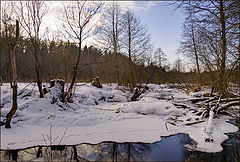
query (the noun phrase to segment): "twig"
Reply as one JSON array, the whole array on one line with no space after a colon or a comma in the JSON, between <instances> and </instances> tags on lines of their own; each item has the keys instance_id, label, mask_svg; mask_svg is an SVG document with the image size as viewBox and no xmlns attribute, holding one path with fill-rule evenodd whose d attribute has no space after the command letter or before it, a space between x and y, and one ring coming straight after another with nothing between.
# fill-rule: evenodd
<instances>
[{"instance_id":1,"label":"twig","mask_svg":"<svg viewBox=\"0 0 240 162\"><path fill-rule=\"evenodd\" d=\"M203 119L202 121L198 121L190 123L187 123L184 125L188 126L200 123L205 122Z\"/></svg>"},{"instance_id":2,"label":"twig","mask_svg":"<svg viewBox=\"0 0 240 162\"><path fill-rule=\"evenodd\" d=\"M168 121L167 123L171 124L175 126L177 126L174 122Z\"/></svg>"},{"instance_id":3,"label":"twig","mask_svg":"<svg viewBox=\"0 0 240 162\"><path fill-rule=\"evenodd\" d=\"M167 123L165 123L166 130L168 130Z\"/></svg>"},{"instance_id":4,"label":"twig","mask_svg":"<svg viewBox=\"0 0 240 162\"><path fill-rule=\"evenodd\" d=\"M218 97L219 96L214 96L214 97L204 101L204 103L208 103L217 99Z\"/></svg>"},{"instance_id":5,"label":"twig","mask_svg":"<svg viewBox=\"0 0 240 162\"><path fill-rule=\"evenodd\" d=\"M18 95L21 95L28 86L32 84L30 83L28 84L24 87L24 88L19 91Z\"/></svg>"},{"instance_id":6,"label":"twig","mask_svg":"<svg viewBox=\"0 0 240 162\"><path fill-rule=\"evenodd\" d=\"M66 133L67 129L66 127L65 130L58 144L59 145L62 141Z\"/></svg>"}]
</instances>

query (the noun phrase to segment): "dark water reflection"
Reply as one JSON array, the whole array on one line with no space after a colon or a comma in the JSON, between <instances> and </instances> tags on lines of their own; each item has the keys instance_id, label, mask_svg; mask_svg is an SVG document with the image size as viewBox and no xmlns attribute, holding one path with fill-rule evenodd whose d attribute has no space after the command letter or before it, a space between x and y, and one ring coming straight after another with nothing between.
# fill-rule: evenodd
<instances>
[{"instance_id":1,"label":"dark water reflection","mask_svg":"<svg viewBox=\"0 0 240 162\"><path fill-rule=\"evenodd\" d=\"M141 143L126 143L104 142L96 145L86 144L82 144L74 146L53 146L49 147L39 146L22 150L1 150L0 161L16 160L19 161L30 161L34 160L45 161L49 160L50 161L54 160L67 161L214 161L218 162L223 161L234 161L234 155L235 151L234 143L236 143L236 147L239 147L239 132L234 134L229 135L230 139L225 141L222 145L224 149L221 153L214 154L189 151L184 145L188 144L192 145L196 144L185 134L179 134L167 137L162 137L162 141L151 144ZM238 161L239 159L239 153L238 155Z\"/></svg>"}]
</instances>

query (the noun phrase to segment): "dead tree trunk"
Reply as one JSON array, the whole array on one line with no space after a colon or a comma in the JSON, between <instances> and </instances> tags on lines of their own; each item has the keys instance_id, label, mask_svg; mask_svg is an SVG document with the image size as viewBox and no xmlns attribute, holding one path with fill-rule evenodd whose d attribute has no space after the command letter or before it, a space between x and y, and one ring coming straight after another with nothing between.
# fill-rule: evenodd
<instances>
[{"instance_id":1,"label":"dead tree trunk","mask_svg":"<svg viewBox=\"0 0 240 162\"><path fill-rule=\"evenodd\" d=\"M53 79L55 80L51 80L50 83L50 89L51 89L50 91L52 95L52 100L51 102L52 104L58 101L59 99L61 102L65 102L64 88L64 84L65 84L64 80L60 79Z\"/></svg>"},{"instance_id":2,"label":"dead tree trunk","mask_svg":"<svg viewBox=\"0 0 240 162\"><path fill-rule=\"evenodd\" d=\"M221 31L221 58L222 56L221 61L220 72L219 76L218 87L217 87L221 94L224 95L226 94L227 84L225 78L226 59L226 51L227 47L226 40L226 24L224 10L223 2L224 1L220 0L220 15Z\"/></svg>"},{"instance_id":3,"label":"dead tree trunk","mask_svg":"<svg viewBox=\"0 0 240 162\"><path fill-rule=\"evenodd\" d=\"M42 88L42 83L40 77L40 65L38 59L36 59L37 56L35 56L35 66L37 79L37 85L39 90L40 96L41 99L42 97L43 99L44 95Z\"/></svg>"},{"instance_id":4,"label":"dead tree trunk","mask_svg":"<svg viewBox=\"0 0 240 162\"><path fill-rule=\"evenodd\" d=\"M102 88L102 86L99 79L99 76L98 76L95 78L94 79L92 82L92 86L94 86L98 88Z\"/></svg>"},{"instance_id":5,"label":"dead tree trunk","mask_svg":"<svg viewBox=\"0 0 240 162\"><path fill-rule=\"evenodd\" d=\"M39 90L40 96L41 99L42 97L43 99L44 95L42 88L41 73L40 69L40 65L37 53L37 49L35 48L39 48L38 47L34 47L35 49L34 56L35 60L35 66L37 81L37 85Z\"/></svg>"},{"instance_id":6,"label":"dead tree trunk","mask_svg":"<svg viewBox=\"0 0 240 162\"><path fill-rule=\"evenodd\" d=\"M16 32L15 41L13 42L9 42L10 52L11 63L13 75L12 77L13 81L12 79L13 96L12 101L13 101L11 110L10 111L7 115L6 117L6 121L5 128L11 128L10 121L11 123L11 120L17 109L17 70L16 66L15 49L18 42L19 32L19 23L17 19L16 21Z\"/></svg>"},{"instance_id":7,"label":"dead tree trunk","mask_svg":"<svg viewBox=\"0 0 240 162\"><path fill-rule=\"evenodd\" d=\"M197 48L195 38L194 30L193 21L191 25L192 34L192 38L194 51L195 59L197 68L197 72L200 84L202 85L202 80L200 72L199 63L198 59Z\"/></svg>"},{"instance_id":8,"label":"dead tree trunk","mask_svg":"<svg viewBox=\"0 0 240 162\"><path fill-rule=\"evenodd\" d=\"M147 86L148 82L145 84L145 86L140 85L135 87L133 96L131 97L131 101L137 101L141 94L142 94L147 90L150 88Z\"/></svg>"},{"instance_id":9,"label":"dead tree trunk","mask_svg":"<svg viewBox=\"0 0 240 162\"><path fill-rule=\"evenodd\" d=\"M82 53L81 49L82 43L82 30L80 27L80 36L79 41L78 54L77 61L75 65L74 66L73 71L73 75L72 80L70 86L68 90L67 100L68 102L72 102L73 92L72 94L73 86L74 86L77 75L78 68L80 61L81 51Z\"/></svg>"},{"instance_id":10,"label":"dead tree trunk","mask_svg":"<svg viewBox=\"0 0 240 162\"><path fill-rule=\"evenodd\" d=\"M220 95L217 105L211 108L209 113L209 117L207 125L204 130L205 142L213 142L212 134L213 124L213 120L215 113L219 106L219 104L221 100L221 96Z\"/></svg>"}]
</instances>

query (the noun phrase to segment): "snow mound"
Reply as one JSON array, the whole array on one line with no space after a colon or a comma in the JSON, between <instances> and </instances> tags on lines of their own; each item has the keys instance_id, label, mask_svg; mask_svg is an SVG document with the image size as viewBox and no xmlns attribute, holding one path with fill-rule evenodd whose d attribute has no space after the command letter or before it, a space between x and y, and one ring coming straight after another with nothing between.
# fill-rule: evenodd
<instances>
[{"instance_id":1,"label":"snow mound","mask_svg":"<svg viewBox=\"0 0 240 162\"><path fill-rule=\"evenodd\" d=\"M91 86L79 86L75 95L75 100L84 105L96 105L100 103L107 102L127 102L128 100L128 96L119 90L115 90L111 89L110 88L105 86L104 88L98 88Z\"/></svg>"},{"instance_id":2,"label":"snow mound","mask_svg":"<svg viewBox=\"0 0 240 162\"><path fill-rule=\"evenodd\" d=\"M142 101L138 101L141 102L137 104L131 108L126 111L127 112L135 112L141 114L148 114L163 115L180 116L182 115L182 111L174 106L173 104L166 101L148 101L150 102Z\"/></svg>"}]
</instances>

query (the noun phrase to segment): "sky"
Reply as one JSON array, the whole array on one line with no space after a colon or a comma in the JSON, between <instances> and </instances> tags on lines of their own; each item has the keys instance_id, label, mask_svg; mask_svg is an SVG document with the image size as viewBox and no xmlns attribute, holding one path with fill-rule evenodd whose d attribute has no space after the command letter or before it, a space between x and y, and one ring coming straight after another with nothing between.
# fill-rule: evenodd
<instances>
[{"instance_id":1,"label":"sky","mask_svg":"<svg viewBox=\"0 0 240 162\"><path fill-rule=\"evenodd\" d=\"M171 63L179 57L176 52L179 45L182 25L184 21L184 14L179 10L174 11L174 6L169 6L166 1L118 1L123 9L129 9L137 15L141 20L142 24L146 26L148 30L152 37L152 41L155 48L161 48L163 52L167 55L167 58ZM56 31L62 29L59 29L60 25L60 20L56 17L59 17L59 9L62 8L62 1L44 1L51 5L50 6L49 10L43 20L43 27L47 27L51 30L52 29ZM90 46L89 42L85 43ZM109 0L105 2L110 2ZM67 2L71 3L70 1Z\"/></svg>"},{"instance_id":2,"label":"sky","mask_svg":"<svg viewBox=\"0 0 240 162\"><path fill-rule=\"evenodd\" d=\"M152 40L155 48L161 48L166 55L167 55L167 59L171 62L182 56L180 56L176 52L181 38L182 26L183 23L185 18L184 14L179 10L174 11L174 6L172 6L166 5L166 3L162 1L154 1L156 2L152 2L152 5L144 10L138 10L134 11L137 16L139 16L142 21L142 22L148 29L152 37ZM147 3L146 1L144 2L136 2L140 5Z\"/></svg>"}]
</instances>

